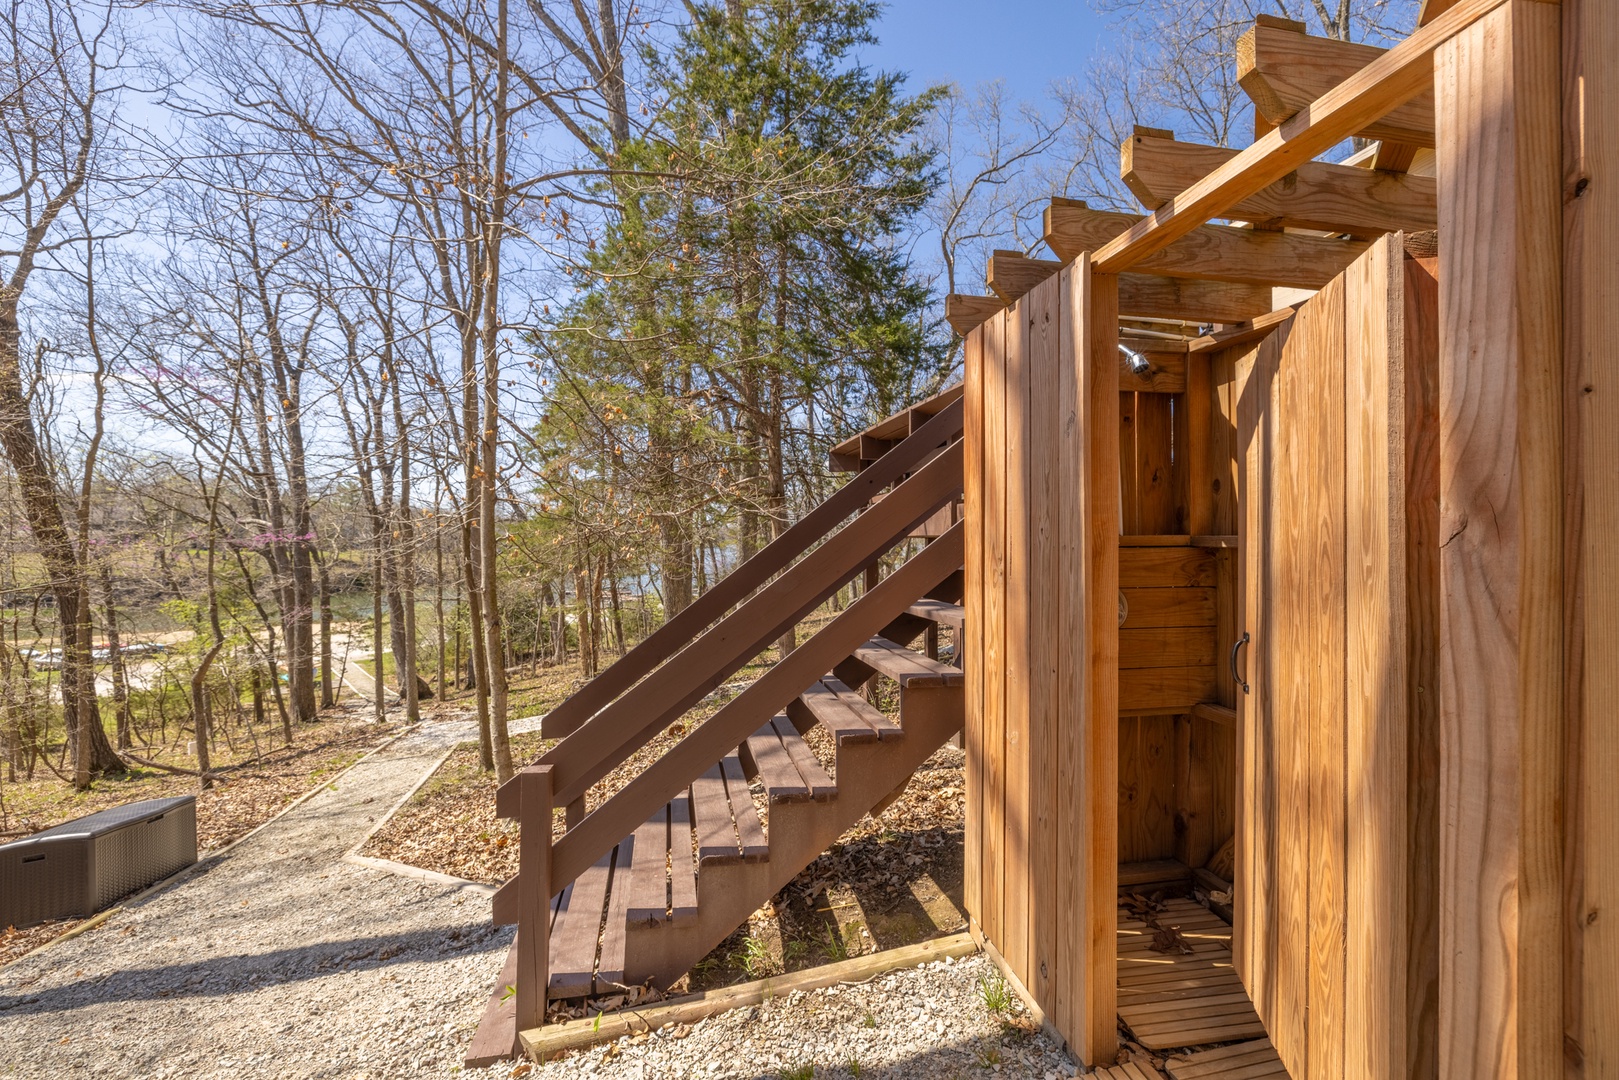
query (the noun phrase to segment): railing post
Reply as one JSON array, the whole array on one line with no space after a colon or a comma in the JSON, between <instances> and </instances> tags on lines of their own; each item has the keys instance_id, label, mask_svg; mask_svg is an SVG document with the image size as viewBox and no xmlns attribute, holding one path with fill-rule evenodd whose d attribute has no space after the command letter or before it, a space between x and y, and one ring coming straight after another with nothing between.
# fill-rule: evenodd
<instances>
[{"instance_id":1,"label":"railing post","mask_svg":"<svg viewBox=\"0 0 1619 1080\"><path fill-rule=\"evenodd\" d=\"M519 897L520 907L516 945L518 959L515 986L516 1032L544 1024L549 970L549 912L551 893L552 823L553 797L551 766L528 766L518 773L520 804L519 873ZM519 1043L513 1050L522 1051Z\"/></svg>"}]
</instances>

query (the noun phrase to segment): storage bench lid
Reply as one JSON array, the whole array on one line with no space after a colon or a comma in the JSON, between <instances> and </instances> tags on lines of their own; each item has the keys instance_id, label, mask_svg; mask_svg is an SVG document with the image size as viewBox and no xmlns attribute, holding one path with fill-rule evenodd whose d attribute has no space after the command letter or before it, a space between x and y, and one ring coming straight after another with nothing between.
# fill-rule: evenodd
<instances>
[{"instance_id":1,"label":"storage bench lid","mask_svg":"<svg viewBox=\"0 0 1619 1080\"><path fill-rule=\"evenodd\" d=\"M41 831L19 840L0 846L0 850L33 844L41 841L68 838L91 838L105 835L119 829L153 820L181 807L195 803L195 796L188 796L138 801L100 811Z\"/></svg>"}]
</instances>

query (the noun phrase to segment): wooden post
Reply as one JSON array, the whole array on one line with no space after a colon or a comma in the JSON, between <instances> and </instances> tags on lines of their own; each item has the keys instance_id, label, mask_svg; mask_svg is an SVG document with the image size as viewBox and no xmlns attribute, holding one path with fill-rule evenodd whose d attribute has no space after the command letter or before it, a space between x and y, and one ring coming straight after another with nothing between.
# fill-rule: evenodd
<instances>
[{"instance_id":1,"label":"wooden post","mask_svg":"<svg viewBox=\"0 0 1619 1080\"><path fill-rule=\"evenodd\" d=\"M1075 1055L1088 1065L1111 1063L1117 1054L1116 961L1118 814L1118 659L1117 614L1119 510L1119 406L1117 347L1117 277L1095 274L1086 255L1061 272L1064 310L1059 342L1058 488L1064 495L1057 526L1059 578L1065 582L1059 616L1057 721L1059 774L1057 909L1058 913L1056 1022Z\"/></svg>"},{"instance_id":2,"label":"wooden post","mask_svg":"<svg viewBox=\"0 0 1619 1080\"><path fill-rule=\"evenodd\" d=\"M1611 345L1619 333L1619 65L1619 8L1609 0L1566 0L1563 10L1565 270L1564 282L1566 463L1570 504L1565 590L1569 603L1566 828L1568 966L1564 973L1564 1014L1570 1061L1582 1061L1587 1079L1619 1077L1619 905L1619 696L1619 590L1612 587L1619 571L1619 358Z\"/></svg>"},{"instance_id":3,"label":"wooden post","mask_svg":"<svg viewBox=\"0 0 1619 1080\"><path fill-rule=\"evenodd\" d=\"M980 658L984 648L985 574L983 532L983 475L985 466L983 373L985 332L981 326L967 333L964 343L963 517L964 525L964 629L956 633L957 663L966 673L963 741L967 759L964 780L966 795L963 883L964 902L969 919L981 927L984 916L983 885L983 834L986 811L984 796L986 747L983 728L985 686ZM966 664L969 653L975 662Z\"/></svg>"},{"instance_id":4,"label":"wooden post","mask_svg":"<svg viewBox=\"0 0 1619 1080\"><path fill-rule=\"evenodd\" d=\"M1438 47L1434 60L1440 205L1441 641L1440 1076L1448 1078L1543 1078L1563 1074L1561 837L1563 629L1561 262L1559 6L1510 0Z\"/></svg>"},{"instance_id":5,"label":"wooden post","mask_svg":"<svg viewBox=\"0 0 1619 1080\"><path fill-rule=\"evenodd\" d=\"M515 988L516 1032L542 1026L545 1016L549 953L549 903L551 896L551 861L553 797L551 766L528 766L518 772L520 803L519 890L520 908L516 945L518 958ZM520 1043L513 1051L521 1053Z\"/></svg>"}]
</instances>

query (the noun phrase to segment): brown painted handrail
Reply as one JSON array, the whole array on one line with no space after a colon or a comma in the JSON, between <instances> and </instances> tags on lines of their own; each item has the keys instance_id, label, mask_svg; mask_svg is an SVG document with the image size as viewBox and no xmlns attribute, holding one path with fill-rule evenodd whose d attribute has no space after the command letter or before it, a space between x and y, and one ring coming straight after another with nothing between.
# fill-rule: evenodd
<instances>
[{"instance_id":1,"label":"brown painted handrail","mask_svg":"<svg viewBox=\"0 0 1619 1080\"><path fill-rule=\"evenodd\" d=\"M783 569L887 486L919 466L932 452L961 435L963 423L962 403L958 399L940 411L889 452L790 527L784 533L662 625L629 652L543 717L542 732L548 739L569 736L605 706Z\"/></svg>"},{"instance_id":2,"label":"brown painted handrail","mask_svg":"<svg viewBox=\"0 0 1619 1080\"><path fill-rule=\"evenodd\" d=\"M964 527L958 523L859 599L694 730L553 845L551 890L556 890L574 879L706 769L742 742L766 720L904 612L921 597L962 567Z\"/></svg>"},{"instance_id":3,"label":"brown painted handrail","mask_svg":"<svg viewBox=\"0 0 1619 1080\"><path fill-rule=\"evenodd\" d=\"M674 660L657 669L539 758L539 763L552 766L556 803L566 806L611 771L850 580L962 490L962 445L958 440L929 461L881 500L817 547L789 572L775 579L719 623L686 645Z\"/></svg>"}]
</instances>

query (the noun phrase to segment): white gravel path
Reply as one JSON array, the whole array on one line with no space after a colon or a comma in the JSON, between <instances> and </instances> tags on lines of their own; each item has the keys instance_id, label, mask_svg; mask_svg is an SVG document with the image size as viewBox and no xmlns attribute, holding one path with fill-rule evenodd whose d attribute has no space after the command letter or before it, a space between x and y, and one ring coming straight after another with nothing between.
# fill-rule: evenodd
<instances>
[{"instance_id":1,"label":"white gravel path","mask_svg":"<svg viewBox=\"0 0 1619 1080\"><path fill-rule=\"evenodd\" d=\"M391 1077L444 1076L457 1066L509 946L510 931L492 928L486 891L408 879L343 862L342 857L448 749L474 732L465 721L427 722L360 762L310 798L172 888L118 914L101 927L0 970L0 1077Z\"/></svg>"},{"instance_id":2,"label":"white gravel path","mask_svg":"<svg viewBox=\"0 0 1619 1080\"><path fill-rule=\"evenodd\" d=\"M992 963L981 954L884 974L865 983L805 992L716 1016L690 1027L673 1027L628 1038L533 1069L529 1080L706 1078L729 1080L775 1080L779 1077L830 1080L952 1080L959 1078L1054 1078L1074 1076L1079 1071L1052 1040L1032 1028L1014 994L1010 1011L994 1012L987 1006L984 985L1003 986Z\"/></svg>"}]
</instances>

